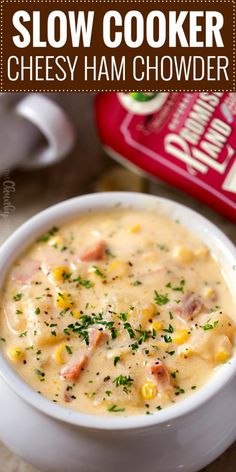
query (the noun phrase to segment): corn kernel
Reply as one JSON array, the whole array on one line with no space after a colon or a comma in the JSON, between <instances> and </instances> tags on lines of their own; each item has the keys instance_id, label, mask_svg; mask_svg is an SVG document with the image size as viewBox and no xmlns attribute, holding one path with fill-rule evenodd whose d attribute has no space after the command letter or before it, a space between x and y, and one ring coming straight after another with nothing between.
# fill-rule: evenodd
<instances>
[{"instance_id":1,"label":"corn kernel","mask_svg":"<svg viewBox=\"0 0 236 472\"><path fill-rule=\"evenodd\" d=\"M54 358L57 364L59 365L63 365L65 363L65 359L64 358L63 353L65 350L65 345L66 344L62 343L56 349L54 353Z\"/></svg>"},{"instance_id":2,"label":"corn kernel","mask_svg":"<svg viewBox=\"0 0 236 472\"><path fill-rule=\"evenodd\" d=\"M65 339L66 336L63 334L57 333L57 336L47 335L38 335L35 342L38 347L51 346L57 344L64 339Z\"/></svg>"},{"instance_id":3,"label":"corn kernel","mask_svg":"<svg viewBox=\"0 0 236 472\"><path fill-rule=\"evenodd\" d=\"M161 331L163 328L163 323L159 321L154 320L152 324L151 323L150 328L152 328L156 331Z\"/></svg>"},{"instance_id":4,"label":"corn kernel","mask_svg":"<svg viewBox=\"0 0 236 472\"><path fill-rule=\"evenodd\" d=\"M51 237L48 242L49 246L56 246L54 247L62 246L63 244L63 239L59 236L53 236L55 237Z\"/></svg>"},{"instance_id":5,"label":"corn kernel","mask_svg":"<svg viewBox=\"0 0 236 472\"><path fill-rule=\"evenodd\" d=\"M211 287L207 287L204 291L204 296L209 299L214 301L215 299L216 301L216 294L215 290Z\"/></svg>"},{"instance_id":6,"label":"corn kernel","mask_svg":"<svg viewBox=\"0 0 236 472\"><path fill-rule=\"evenodd\" d=\"M64 282L70 275L70 271L68 267L66 266L58 266L60 267L56 267L53 271L53 276L55 281L59 283Z\"/></svg>"},{"instance_id":7,"label":"corn kernel","mask_svg":"<svg viewBox=\"0 0 236 472\"><path fill-rule=\"evenodd\" d=\"M74 302L71 297L70 295L65 292L58 292L56 302L58 308L63 309L69 309L73 307L74 306Z\"/></svg>"},{"instance_id":8,"label":"corn kernel","mask_svg":"<svg viewBox=\"0 0 236 472\"><path fill-rule=\"evenodd\" d=\"M108 273L112 273L113 276L123 276L127 274L128 270L128 264L125 262L117 259L113 261L108 265L107 270Z\"/></svg>"},{"instance_id":9,"label":"corn kernel","mask_svg":"<svg viewBox=\"0 0 236 472\"><path fill-rule=\"evenodd\" d=\"M193 251L185 246L179 245L174 248L173 254L173 258L179 263L187 264L193 261L194 255Z\"/></svg>"},{"instance_id":10,"label":"corn kernel","mask_svg":"<svg viewBox=\"0 0 236 472\"><path fill-rule=\"evenodd\" d=\"M194 352L190 345L186 345L184 346L180 346L182 347L178 348L178 354L181 359L186 359L192 357L194 354Z\"/></svg>"},{"instance_id":11,"label":"corn kernel","mask_svg":"<svg viewBox=\"0 0 236 472\"><path fill-rule=\"evenodd\" d=\"M8 354L9 358L13 361L19 361L23 359L25 354L23 349L18 347L11 347L10 349L9 347Z\"/></svg>"},{"instance_id":12,"label":"corn kernel","mask_svg":"<svg viewBox=\"0 0 236 472\"><path fill-rule=\"evenodd\" d=\"M153 399L157 394L158 393L157 386L152 382L148 381L142 386L141 393L144 399L149 400Z\"/></svg>"},{"instance_id":13,"label":"corn kernel","mask_svg":"<svg viewBox=\"0 0 236 472\"><path fill-rule=\"evenodd\" d=\"M184 330L177 330L172 336L172 338L173 342L180 345L185 343L187 340L189 336L188 331L183 329Z\"/></svg>"},{"instance_id":14,"label":"corn kernel","mask_svg":"<svg viewBox=\"0 0 236 472\"><path fill-rule=\"evenodd\" d=\"M209 255L209 249L206 247L202 247L197 249L194 251L194 255L197 256L195 257L201 260L206 260Z\"/></svg>"},{"instance_id":15,"label":"corn kernel","mask_svg":"<svg viewBox=\"0 0 236 472\"><path fill-rule=\"evenodd\" d=\"M81 313L79 311L75 310L74 310L71 312L73 317L77 319L80 319L81 317Z\"/></svg>"},{"instance_id":16,"label":"corn kernel","mask_svg":"<svg viewBox=\"0 0 236 472\"><path fill-rule=\"evenodd\" d=\"M153 317L157 315L157 308L155 304L151 303L150 305L142 309L141 311L143 322L146 322L153 318Z\"/></svg>"},{"instance_id":17,"label":"corn kernel","mask_svg":"<svg viewBox=\"0 0 236 472\"><path fill-rule=\"evenodd\" d=\"M129 228L129 232L133 234L134 234L138 233L141 229L141 225L139 224L137 224Z\"/></svg>"},{"instance_id":18,"label":"corn kernel","mask_svg":"<svg viewBox=\"0 0 236 472\"><path fill-rule=\"evenodd\" d=\"M216 355L216 361L220 363L223 363L227 361L230 357L230 353L226 351L219 351Z\"/></svg>"}]
</instances>

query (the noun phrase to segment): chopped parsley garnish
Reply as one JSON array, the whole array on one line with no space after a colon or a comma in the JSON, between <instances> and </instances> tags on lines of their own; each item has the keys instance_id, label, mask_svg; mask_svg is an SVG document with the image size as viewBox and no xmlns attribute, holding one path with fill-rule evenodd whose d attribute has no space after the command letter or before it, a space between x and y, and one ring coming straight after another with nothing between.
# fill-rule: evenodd
<instances>
[{"instance_id":1,"label":"chopped parsley garnish","mask_svg":"<svg viewBox=\"0 0 236 472\"><path fill-rule=\"evenodd\" d=\"M24 313L20 310L18 308L16 311L16 315L20 315Z\"/></svg>"},{"instance_id":2,"label":"chopped parsley garnish","mask_svg":"<svg viewBox=\"0 0 236 472\"><path fill-rule=\"evenodd\" d=\"M192 388L190 389L194 390L198 387L195 385L194 385L190 387Z\"/></svg>"},{"instance_id":3,"label":"chopped parsley garnish","mask_svg":"<svg viewBox=\"0 0 236 472\"><path fill-rule=\"evenodd\" d=\"M57 336L57 334L55 330L54 330L52 331L51 332L52 337L53 336Z\"/></svg>"},{"instance_id":4,"label":"chopped parsley garnish","mask_svg":"<svg viewBox=\"0 0 236 472\"><path fill-rule=\"evenodd\" d=\"M136 343L131 344L131 349L134 351L138 350L139 346L138 342L134 342Z\"/></svg>"},{"instance_id":5,"label":"chopped parsley garnish","mask_svg":"<svg viewBox=\"0 0 236 472\"><path fill-rule=\"evenodd\" d=\"M105 250L105 254L110 257L113 258L115 258L116 257L109 248L106 248Z\"/></svg>"},{"instance_id":6,"label":"chopped parsley garnish","mask_svg":"<svg viewBox=\"0 0 236 472\"><path fill-rule=\"evenodd\" d=\"M123 321L127 321L128 317L128 313L120 313L119 315L119 319L121 319Z\"/></svg>"},{"instance_id":7,"label":"chopped parsley garnish","mask_svg":"<svg viewBox=\"0 0 236 472\"><path fill-rule=\"evenodd\" d=\"M102 315L102 313L99 313L96 317L96 315L91 316L87 315L81 315L81 316L79 321L73 324L69 324L65 330L64 328L64 333L68 335L70 335L72 331L73 333L77 334L85 341L88 346L89 343L89 337L88 328L93 325L95 324L99 324L106 327L106 328L110 330L112 339L115 339L118 335L118 331L115 327L114 325L114 321L107 321L103 320Z\"/></svg>"},{"instance_id":8,"label":"chopped parsley garnish","mask_svg":"<svg viewBox=\"0 0 236 472\"><path fill-rule=\"evenodd\" d=\"M26 332L22 332L19 336L21 338L26 337L28 333L28 331L24 331Z\"/></svg>"},{"instance_id":9,"label":"chopped parsley garnish","mask_svg":"<svg viewBox=\"0 0 236 472\"><path fill-rule=\"evenodd\" d=\"M172 337L169 335L165 335L164 337L164 341L167 343L171 343L172 341Z\"/></svg>"},{"instance_id":10,"label":"chopped parsley garnish","mask_svg":"<svg viewBox=\"0 0 236 472\"><path fill-rule=\"evenodd\" d=\"M35 310L35 314L38 315L40 314L40 309L38 306Z\"/></svg>"},{"instance_id":11,"label":"chopped parsley garnish","mask_svg":"<svg viewBox=\"0 0 236 472\"><path fill-rule=\"evenodd\" d=\"M132 387L133 380L130 376L126 376L121 374L122 375L120 375L114 379L113 383L115 383L116 387L123 386L123 389L125 393L128 393L130 390L131 385Z\"/></svg>"},{"instance_id":12,"label":"chopped parsley garnish","mask_svg":"<svg viewBox=\"0 0 236 472\"><path fill-rule=\"evenodd\" d=\"M204 325L200 327L205 331L213 329L216 327L219 321L218 320L213 323L214 324L207 323Z\"/></svg>"},{"instance_id":13,"label":"chopped parsley garnish","mask_svg":"<svg viewBox=\"0 0 236 472\"><path fill-rule=\"evenodd\" d=\"M72 350L71 350L70 346L67 345L65 346L68 353L69 354L71 355L72 354Z\"/></svg>"},{"instance_id":14,"label":"chopped parsley garnish","mask_svg":"<svg viewBox=\"0 0 236 472\"><path fill-rule=\"evenodd\" d=\"M170 323L169 326L167 329L163 329L163 331L169 333L173 333L174 331L174 329L172 325Z\"/></svg>"},{"instance_id":15,"label":"chopped parsley garnish","mask_svg":"<svg viewBox=\"0 0 236 472\"><path fill-rule=\"evenodd\" d=\"M175 395L177 396L181 394L184 394L185 392L185 390L179 386L175 387L176 390Z\"/></svg>"},{"instance_id":16,"label":"chopped parsley garnish","mask_svg":"<svg viewBox=\"0 0 236 472\"><path fill-rule=\"evenodd\" d=\"M45 373L42 371L38 369L35 369L35 373L39 379L41 383L42 382L45 381Z\"/></svg>"},{"instance_id":17,"label":"chopped parsley garnish","mask_svg":"<svg viewBox=\"0 0 236 472\"><path fill-rule=\"evenodd\" d=\"M164 244L157 244L157 247L162 251L169 252L169 248Z\"/></svg>"},{"instance_id":18,"label":"chopped parsley garnish","mask_svg":"<svg viewBox=\"0 0 236 472\"><path fill-rule=\"evenodd\" d=\"M175 351L167 351L165 352L171 356L175 354Z\"/></svg>"},{"instance_id":19,"label":"chopped parsley garnish","mask_svg":"<svg viewBox=\"0 0 236 472\"><path fill-rule=\"evenodd\" d=\"M169 288L174 291L178 291L183 293L184 291L184 287L186 283L187 282L183 279L181 279L179 285L180 286L175 286L174 288L170 282L165 286L168 288Z\"/></svg>"},{"instance_id":20,"label":"chopped parsley garnish","mask_svg":"<svg viewBox=\"0 0 236 472\"><path fill-rule=\"evenodd\" d=\"M141 344L147 340L149 335L149 332L145 330L139 329L134 330L140 334L140 336L138 340L138 344Z\"/></svg>"},{"instance_id":21,"label":"chopped parsley garnish","mask_svg":"<svg viewBox=\"0 0 236 472\"><path fill-rule=\"evenodd\" d=\"M101 271L98 267L98 266L93 265L95 266L93 266L94 272L95 274L100 277L104 279L106 279L106 275L102 272Z\"/></svg>"},{"instance_id":22,"label":"chopped parsley garnish","mask_svg":"<svg viewBox=\"0 0 236 472\"><path fill-rule=\"evenodd\" d=\"M6 342L6 339L2 337L0 337L0 341L5 342Z\"/></svg>"},{"instance_id":23,"label":"chopped parsley garnish","mask_svg":"<svg viewBox=\"0 0 236 472\"><path fill-rule=\"evenodd\" d=\"M120 363L120 356L115 356L114 359L114 366L116 366L119 361Z\"/></svg>"},{"instance_id":24,"label":"chopped parsley garnish","mask_svg":"<svg viewBox=\"0 0 236 472\"><path fill-rule=\"evenodd\" d=\"M21 293L17 293L17 294L13 296L14 301L16 301L16 302L21 300L23 296L23 294Z\"/></svg>"},{"instance_id":25,"label":"chopped parsley garnish","mask_svg":"<svg viewBox=\"0 0 236 472\"><path fill-rule=\"evenodd\" d=\"M169 311L169 314L170 320L173 320L173 315L171 311Z\"/></svg>"},{"instance_id":26,"label":"chopped parsley garnish","mask_svg":"<svg viewBox=\"0 0 236 472\"><path fill-rule=\"evenodd\" d=\"M161 306L167 304L169 301L168 295L166 294L162 294L158 293L155 289L155 295L154 300L157 305Z\"/></svg>"},{"instance_id":27,"label":"chopped parsley garnish","mask_svg":"<svg viewBox=\"0 0 236 472\"><path fill-rule=\"evenodd\" d=\"M55 227L53 227L38 240L38 242L48 242L51 237L55 235L58 231L59 230L58 228L54 226Z\"/></svg>"},{"instance_id":28,"label":"chopped parsley garnish","mask_svg":"<svg viewBox=\"0 0 236 472\"><path fill-rule=\"evenodd\" d=\"M142 285L142 282L138 280L135 281L131 284L134 286L138 286Z\"/></svg>"},{"instance_id":29,"label":"chopped parsley garnish","mask_svg":"<svg viewBox=\"0 0 236 472\"><path fill-rule=\"evenodd\" d=\"M110 412L124 412L125 410L125 408L118 408L117 405L113 404L115 405L110 406L107 410Z\"/></svg>"},{"instance_id":30,"label":"chopped parsley garnish","mask_svg":"<svg viewBox=\"0 0 236 472\"><path fill-rule=\"evenodd\" d=\"M156 408L158 411L162 410L162 407L161 406L157 406Z\"/></svg>"},{"instance_id":31,"label":"chopped parsley garnish","mask_svg":"<svg viewBox=\"0 0 236 472\"><path fill-rule=\"evenodd\" d=\"M88 289L93 287L94 286L93 282L92 282L89 280L83 279L79 276L75 279L73 279L73 282L75 282L82 286L83 287L87 288Z\"/></svg>"},{"instance_id":32,"label":"chopped parsley garnish","mask_svg":"<svg viewBox=\"0 0 236 472\"><path fill-rule=\"evenodd\" d=\"M112 394L112 391L108 390L106 390L105 393L109 398Z\"/></svg>"},{"instance_id":33,"label":"chopped parsley garnish","mask_svg":"<svg viewBox=\"0 0 236 472\"><path fill-rule=\"evenodd\" d=\"M126 322L125 324L124 322L124 329L126 329L131 339L133 339L135 336L134 330L132 328L130 324L131 323Z\"/></svg>"}]
</instances>

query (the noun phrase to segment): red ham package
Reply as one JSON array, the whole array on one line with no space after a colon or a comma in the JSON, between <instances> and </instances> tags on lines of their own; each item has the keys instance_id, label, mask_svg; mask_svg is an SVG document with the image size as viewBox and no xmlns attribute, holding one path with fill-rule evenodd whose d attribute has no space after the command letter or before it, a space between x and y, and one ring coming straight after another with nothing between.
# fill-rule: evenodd
<instances>
[{"instance_id":1,"label":"red ham package","mask_svg":"<svg viewBox=\"0 0 236 472\"><path fill-rule=\"evenodd\" d=\"M137 93L128 94L118 93L102 93L96 96L96 117L98 130L105 148L110 155L127 165L131 164L151 175L165 180L171 184L182 189L211 206L232 220L236 223L236 93L215 92L173 93Z\"/></svg>"}]
</instances>

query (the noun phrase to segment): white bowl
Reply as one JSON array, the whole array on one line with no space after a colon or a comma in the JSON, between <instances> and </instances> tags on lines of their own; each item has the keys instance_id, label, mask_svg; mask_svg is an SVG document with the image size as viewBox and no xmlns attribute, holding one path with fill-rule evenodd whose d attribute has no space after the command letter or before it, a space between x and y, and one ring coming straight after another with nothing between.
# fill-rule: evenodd
<instances>
[{"instance_id":1,"label":"white bowl","mask_svg":"<svg viewBox=\"0 0 236 472\"><path fill-rule=\"evenodd\" d=\"M231 361L220 368L204 387L195 392L188 398L153 415L143 415L132 417L104 417L94 416L65 409L39 395L19 377L0 353L0 439L11 449L41 470L51 472L119 472L128 470L138 472L172 472L176 471L193 472L199 470L218 456L236 439L236 404L235 400L236 382L236 355ZM58 224L90 210L96 211L119 205L142 209L151 208L166 214L172 219L176 219L189 228L208 246L218 259L223 269L234 297L236 284L236 252L232 243L211 223L195 212L175 202L160 198L136 193L121 193L101 193L75 198L56 205L36 215L19 228L4 244L0 250L0 290L3 284L6 274L14 260L40 235L50 227Z\"/></svg>"}]
</instances>

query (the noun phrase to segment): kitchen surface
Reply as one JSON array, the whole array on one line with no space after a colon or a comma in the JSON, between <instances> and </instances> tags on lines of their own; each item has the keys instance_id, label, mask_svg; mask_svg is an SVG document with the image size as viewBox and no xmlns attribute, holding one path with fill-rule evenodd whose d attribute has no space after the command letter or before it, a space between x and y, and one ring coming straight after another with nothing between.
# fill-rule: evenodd
<instances>
[{"instance_id":1,"label":"kitchen surface","mask_svg":"<svg viewBox=\"0 0 236 472\"><path fill-rule=\"evenodd\" d=\"M53 204L68 198L98 190L130 190L129 186L133 184L131 190L142 189L147 192L169 198L185 204L207 217L224 231L232 241L236 244L236 232L235 225L201 203L160 181L150 182L139 177L131 178L128 173L121 180L119 167L104 153L98 139L93 123L91 102L92 97L85 94L80 94L80 109L83 113L78 114L78 142L76 148L70 156L53 167L31 171L17 170L6 173L0 179L0 244L4 241L20 224L39 211ZM0 443L0 472L38 472L32 467L7 450L8 449ZM204 469L204 472L234 472L236 460L236 443L212 464ZM11 182L9 195L10 205L9 215L4 209L4 189L6 189L6 181Z\"/></svg>"}]
</instances>

